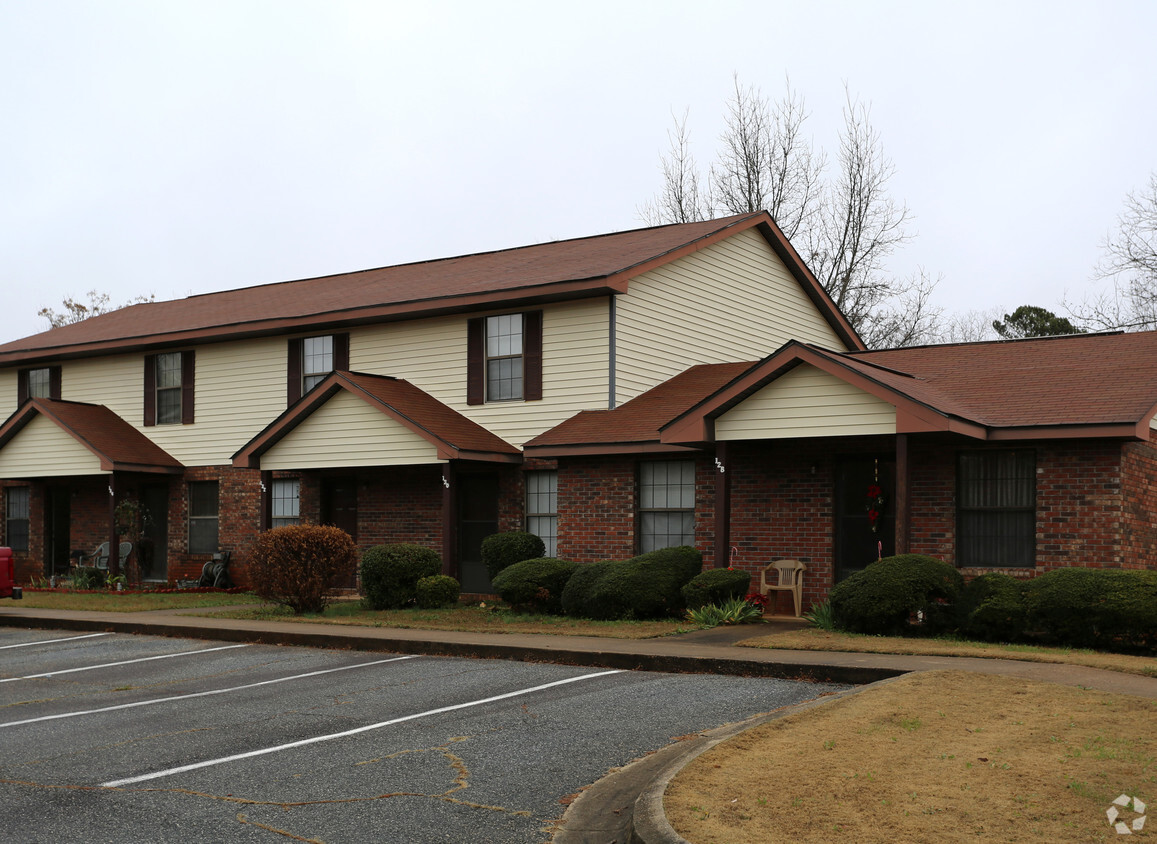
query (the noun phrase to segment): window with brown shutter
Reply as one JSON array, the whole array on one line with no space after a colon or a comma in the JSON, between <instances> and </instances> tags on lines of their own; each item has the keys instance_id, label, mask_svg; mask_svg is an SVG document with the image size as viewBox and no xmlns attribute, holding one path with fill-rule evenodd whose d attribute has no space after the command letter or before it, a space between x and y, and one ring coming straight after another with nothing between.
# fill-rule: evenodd
<instances>
[{"instance_id":1,"label":"window with brown shutter","mask_svg":"<svg viewBox=\"0 0 1157 844\"><path fill-rule=\"evenodd\" d=\"M190 351L146 355L144 362L143 425L148 426L178 424L192 424L195 419L194 407L195 395L195 353Z\"/></svg>"},{"instance_id":2,"label":"window with brown shutter","mask_svg":"<svg viewBox=\"0 0 1157 844\"><path fill-rule=\"evenodd\" d=\"M467 329L467 404L474 405L491 402L540 400L542 396L542 311L499 315L468 320Z\"/></svg>"}]
</instances>

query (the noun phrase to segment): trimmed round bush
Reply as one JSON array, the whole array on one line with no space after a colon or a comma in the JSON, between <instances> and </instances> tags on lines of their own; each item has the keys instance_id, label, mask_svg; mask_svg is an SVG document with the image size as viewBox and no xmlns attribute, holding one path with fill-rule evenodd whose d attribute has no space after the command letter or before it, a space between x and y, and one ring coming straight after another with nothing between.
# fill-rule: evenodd
<instances>
[{"instance_id":1,"label":"trimmed round bush","mask_svg":"<svg viewBox=\"0 0 1157 844\"><path fill-rule=\"evenodd\" d=\"M682 615L685 609L681 588L702 569L702 557L698 550L688 545L657 550L623 561L607 561L579 567L569 581L563 593L563 610L569 615L598 619L639 619Z\"/></svg>"},{"instance_id":2,"label":"trimmed round bush","mask_svg":"<svg viewBox=\"0 0 1157 844\"><path fill-rule=\"evenodd\" d=\"M352 572L357 562L357 548L350 536L337 527L318 525L291 525L262 532L258 536L246 568L255 593L262 598L288 607L296 614L322 612L334 591L332 585L335 578Z\"/></svg>"},{"instance_id":3,"label":"trimmed round bush","mask_svg":"<svg viewBox=\"0 0 1157 844\"><path fill-rule=\"evenodd\" d=\"M413 604L417 594L416 589L418 581L441 573L442 563L438 553L423 546L402 543L373 546L364 552L361 562L361 581L365 607L375 610L397 609Z\"/></svg>"},{"instance_id":4,"label":"trimmed round bush","mask_svg":"<svg viewBox=\"0 0 1157 844\"><path fill-rule=\"evenodd\" d=\"M752 576L749 572L724 568L715 568L703 571L695 576L681 588L681 592L687 610L696 610L709 604L721 605L734 598L742 598L746 596L750 587Z\"/></svg>"},{"instance_id":5,"label":"trimmed round bush","mask_svg":"<svg viewBox=\"0 0 1157 844\"><path fill-rule=\"evenodd\" d=\"M562 596L568 582L578 567L578 564L556 558L536 558L518 562L501 571L493 582L494 589L502 600L518 611L557 614L562 614Z\"/></svg>"},{"instance_id":6,"label":"trimmed round bush","mask_svg":"<svg viewBox=\"0 0 1157 844\"><path fill-rule=\"evenodd\" d=\"M978 576L967 584L958 599L956 609L960 633L969 638L994 642L1014 642L1023 639L1026 627L1026 613L1023 582L1007 574L994 572Z\"/></svg>"},{"instance_id":7,"label":"trimmed round bush","mask_svg":"<svg viewBox=\"0 0 1157 844\"><path fill-rule=\"evenodd\" d=\"M460 593L460 583L452 577L445 575L439 574L422 578L417 581L415 588L417 606L423 609L437 609L457 604Z\"/></svg>"},{"instance_id":8,"label":"trimmed round bush","mask_svg":"<svg viewBox=\"0 0 1157 844\"><path fill-rule=\"evenodd\" d=\"M1056 569L1032 580L1025 587L1025 601L1030 629L1041 632L1059 644L1113 650L1157 651L1157 572L1145 570L1075 568Z\"/></svg>"},{"instance_id":9,"label":"trimmed round bush","mask_svg":"<svg viewBox=\"0 0 1157 844\"><path fill-rule=\"evenodd\" d=\"M851 575L832 589L830 599L835 624L840 630L880 635L903 634L909 632L909 617L918 612L925 614L924 632L937 632L949 625L951 605L963 587L963 578L953 566L930 556L908 554L884 558Z\"/></svg>"},{"instance_id":10,"label":"trimmed round bush","mask_svg":"<svg viewBox=\"0 0 1157 844\"><path fill-rule=\"evenodd\" d=\"M523 531L511 531L490 535L481 542L481 558L492 582L502 570L520 561L543 557L545 546L541 538L534 534Z\"/></svg>"}]
</instances>

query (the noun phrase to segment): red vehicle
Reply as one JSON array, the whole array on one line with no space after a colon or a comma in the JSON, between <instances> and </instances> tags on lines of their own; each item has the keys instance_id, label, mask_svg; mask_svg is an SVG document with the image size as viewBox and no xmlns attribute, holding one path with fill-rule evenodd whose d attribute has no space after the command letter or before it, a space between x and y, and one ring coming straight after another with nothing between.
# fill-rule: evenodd
<instances>
[{"instance_id":1,"label":"red vehicle","mask_svg":"<svg viewBox=\"0 0 1157 844\"><path fill-rule=\"evenodd\" d=\"M15 574L14 559L12 549L8 547L0 547L0 598L10 597L14 599L22 599L22 588L15 585Z\"/></svg>"}]
</instances>

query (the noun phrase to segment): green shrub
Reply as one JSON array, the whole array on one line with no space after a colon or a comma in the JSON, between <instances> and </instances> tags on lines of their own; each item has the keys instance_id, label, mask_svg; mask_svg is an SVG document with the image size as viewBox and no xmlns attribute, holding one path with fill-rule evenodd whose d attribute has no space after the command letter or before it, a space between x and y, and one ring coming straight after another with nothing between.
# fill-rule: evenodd
<instances>
[{"instance_id":1,"label":"green shrub","mask_svg":"<svg viewBox=\"0 0 1157 844\"><path fill-rule=\"evenodd\" d=\"M1026 612L1023 582L1006 574L994 572L978 576L967 584L957 600L956 612L959 632L968 638L996 642L1015 642L1024 637L1026 621Z\"/></svg>"},{"instance_id":2,"label":"green shrub","mask_svg":"<svg viewBox=\"0 0 1157 844\"><path fill-rule=\"evenodd\" d=\"M104 570L94 567L79 567L73 570L71 577L72 588L78 590L91 590L104 588L107 581L107 576Z\"/></svg>"},{"instance_id":3,"label":"green shrub","mask_svg":"<svg viewBox=\"0 0 1157 844\"><path fill-rule=\"evenodd\" d=\"M415 587L417 606L423 609L437 609L457 604L460 593L460 583L452 577L440 574L419 578Z\"/></svg>"},{"instance_id":4,"label":"green shrub","mask_svg":"<svg viewBox=\"0 0 1157 844\"><path fill-rule=\"evenodd\" d=\"M485 537L481 544L481 558L492 582L502 570L518 562L530 559L542 558L545 551L545 545L539 536L523 531L510 531Z\"/></svg>"},{"instance_id":5,"label":"green shrub","mask_svg":"<svg viewBox=\"0 0 1157 844\"><path fill-rule=\"evenodd\" d=\"M1157 572L1144 570L1065 568L1049 572L1027 583L1025 587L1025 601L1030 629L1041 632L1059 644L1113 650L1157 650Z\"/></svg>"},{"instance_id":6,"label":"green shrub","mask_svg":"<svg viewBox=\"0 0 1157 844\"><path fill-rule=\"evenodd\" d=\"M702 569L701 553L689 545L657 550L623 561L607 561L579 567L569 581L563 593L563 610L569 615L598 619L639 619L682 615L685 608L681 588Z\"/></svg>"},{"instance_id":7,"label":"green shrub","mask_svg":"<svg viewBox=\"0 0 1157 844\"><path fill-rule=\"evenodd\" d=\"M734 598L741 598L747 594L751 581L751 574L745 571L722 568L715 568L703 571L695 576L683 586L681 592L686 608L691 611L710 604L721 605Z\"/></svg>"},{"instance_id":8,"label":"green shrub","mask_svg":"<svg viewBox=\"0 0 1157 844\"><path fill-rule=\"evenodd\" d=\"M419 580L441 573L442 563L439 555L433 550L415 544L389 544L374 546L365 551L361 560L361 581L365 607L374 610L396 609L411 605L416 599L416 588Z\"/></svg>"},{"instance_id":9,"label":"green shrub","mask_svg":"<svg viewBox=\"0 0 1157 844\"><path fill-rule=\"evenodd\" d=\"M333 593L332 584L335 578L352 572L357 562L357 549L349 535L337 527L316 525L290 525L259 533L247 567L254 591L260 597L288 607L296 614L322 611Z\"/></svg>"},{"instance_id":10,"label":"green shrub","mask_svg":"<svg viewBox=\"0 0 1157 844\"><path fill-rule=\"evenodd\" d=\"M502 570L493 581L493 586L500 598L516 610L559 615L562 611L562 596L567 583L578 567L576 563L554 558L535 558L518 562Z\"/></svg>"},{"instance_id":11,"label":"green shrub","mask_svg":"<svg viewBox=\"0 0 1157 844\"><path fill-rule=\"evenodd\" d=\"M839 629L854 632L889 635L909 632L909 618L916 613L924 614L924 632L937 632L951 625L950 607L963 586L963 578L953 566L929 556L908 554L884 558L853 574L833 588L829 596L834 620Z\"/></svg>"},{"instance_id":12,"label":"green shrub","mask_svg":"<svg viewBox=\"0 0 1157 844\"><path fill-rule=\"evenodd\" d=\"M830 632L834 632L836 628L830 600L826 600L821 603L813 604L809 610L803 614L803 618L808 621L811 625L821 630Z\"/></svg>"}]
</instances>

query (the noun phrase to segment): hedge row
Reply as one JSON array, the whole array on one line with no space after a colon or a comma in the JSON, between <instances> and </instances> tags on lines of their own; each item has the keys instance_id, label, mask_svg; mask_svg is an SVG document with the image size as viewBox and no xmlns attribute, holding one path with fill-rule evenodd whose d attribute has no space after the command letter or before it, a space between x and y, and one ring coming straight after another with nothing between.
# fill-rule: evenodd
<instances>
[{"instance_id":1,"label":"hedge row","mask_svg":"<svg viewBox=\"0 0 1157 844\"><path fill-rule=\"evenodd\" d=\"M998 572L978 576L965 587L954 567L928 556L902 555L877 561L838 584L830 594L832 615L838 629L869 634L935 634L954 630L964 637L986 641L1015 642L1029 639L1065 646L1140 652L1157 652L1157 571L1118 569L1063 568L1025 581Z\"/></svg>"}]
</instances>

